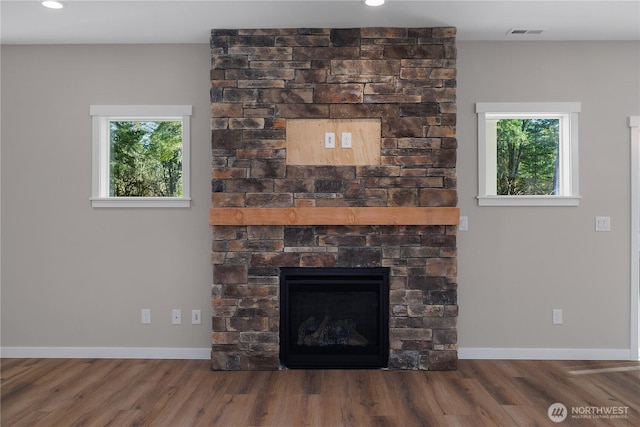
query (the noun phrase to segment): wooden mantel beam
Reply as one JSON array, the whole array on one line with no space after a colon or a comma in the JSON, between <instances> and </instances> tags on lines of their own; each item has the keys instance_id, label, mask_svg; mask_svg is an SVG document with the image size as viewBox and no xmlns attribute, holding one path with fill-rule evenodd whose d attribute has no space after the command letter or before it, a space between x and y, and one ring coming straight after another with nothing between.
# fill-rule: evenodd
<instances>
[{"instance_id":1,"label":"wooden mantel beam","mask_svg":"<svg viewBox=\"0 0 640 427\"><path fill-rule=\"evenodd\" d=\"M453 207L307 207L303 208L210 208L210 225L216 225L315 225L457 225L459 221L459 208Z\"/></svg>"}]
</instances>

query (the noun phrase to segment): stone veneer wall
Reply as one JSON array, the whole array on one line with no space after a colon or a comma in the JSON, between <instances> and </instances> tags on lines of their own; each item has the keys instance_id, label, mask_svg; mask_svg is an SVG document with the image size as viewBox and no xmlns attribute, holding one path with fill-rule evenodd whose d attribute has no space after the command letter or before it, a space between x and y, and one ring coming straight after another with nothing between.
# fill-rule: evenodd
<instances>
[{"instance_id":1,"label":"stone veneer wall","mask_svg":"<svg viewBox=\"0 0 640 427\"><path fill-rule=\"evenodd\" d=\"M455 28L366 28L358 29L299 29L213 30L211 38L212 65L211 112L213 166L212 205L218 207L456 206L456 61ZM457 369L457 307L456 226L213 226L213 303L212 368L216 370L264 370L279 369L279 267L390 267L390 369ZM382 126L381 164L368 166L286 166L286 119L380 118Z\"/></svg>"}]
</instances>

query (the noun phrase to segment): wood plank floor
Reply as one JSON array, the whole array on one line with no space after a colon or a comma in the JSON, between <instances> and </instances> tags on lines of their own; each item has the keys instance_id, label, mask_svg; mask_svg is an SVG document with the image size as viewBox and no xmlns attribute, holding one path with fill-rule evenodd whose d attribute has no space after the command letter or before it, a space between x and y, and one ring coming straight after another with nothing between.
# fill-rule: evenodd
<instances>
[{"instance_id":1,"label":"wood plank floor","mask_svg":"<svg viewBox=\"0 0 640 427\"><path fill-rule=\"evenodd\" d=\"M209 369L209 362L201 360L27 359L2 359L1 364L1 426L12 426L219 426L226 427L259 426L295 427L364 426L601 426L640 426L640 363L607 361L490 361L459 360L459 370L452 372L362 370L296 370L265 372L214 372ZM548 406L557 402L565 404L569 416L561 423L553 423L547 415ZM585 411L615 411L624 418L605 418ZM579 410L583 414L572 414L572 410Z\"/></svg>"}]
</instances>

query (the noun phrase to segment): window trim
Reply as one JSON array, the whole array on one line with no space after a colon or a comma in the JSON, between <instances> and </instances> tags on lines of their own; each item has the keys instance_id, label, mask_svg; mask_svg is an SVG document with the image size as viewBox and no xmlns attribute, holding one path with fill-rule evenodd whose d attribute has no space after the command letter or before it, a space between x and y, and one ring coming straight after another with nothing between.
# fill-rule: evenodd
<instances>
[{"instance_id":1,"label":"window trim","mask_svg":"<svg viewBox=\"0 0 640 427\"><path fill-rule=\"evenodd\" d=\"M90 113L92 120L92 195L90 199L93 207L147 207L151 208L172 207L190 207L190 118L192 111L192 105L90 105ZM182 197L115 197L109 196L109 150L110 146L109 129L109 121L160 121L163 120L182 121Z\"/></svg>"},{"instance_id":2,"label":"window trim","mask_svg":"<svg viewBox=\"0 0 640 427\"><path fill-rule=\"evenodd\" d=\"M578 115L582 105L578 102L497 102L493 103L479 102L475 104L478 120L478 206L578 206L580 201L579 184L578 126ZM562 195L496 195L495 186L496 178L495 169L497 160L495 150L491 151L487 141L487 118L500 115L509 116L533 116L538 115L547 117L551 116L560 118L563 124L562 129L563 134L559 148L562 163L563 183L564 190ZM495 170L489 177L491 169Z\"/></svg>"}]
</instances>

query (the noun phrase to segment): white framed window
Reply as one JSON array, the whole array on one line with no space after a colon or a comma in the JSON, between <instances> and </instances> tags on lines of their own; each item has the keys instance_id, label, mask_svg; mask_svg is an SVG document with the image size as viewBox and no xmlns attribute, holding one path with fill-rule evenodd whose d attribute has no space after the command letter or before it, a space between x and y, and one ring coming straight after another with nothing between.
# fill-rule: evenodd
<instances>
[{"instance_id":1,"label":"white framed window","mask_svg":"<svg viewBox=\"0 0 640 427\"><path fill-rule=\"evenodd\" d=\"M478 177L479 181L478 206L578 206L580 198L579 192L578 147L578 116L581 106L579 102L519 103L476 103L476 111L478 118Z\"/></svg>"},{"instance_id":2,"label":"white framed window","mask_svg":"<svg viewBox=\"0 0 640 427\"><path fill-rule=\"evenodd\" d=\"M193 106L187 105L90 105L90 113L92 120L92 194L91 201L93 207L190 207L190 118Z\"/></svg>"}]
</instances>

